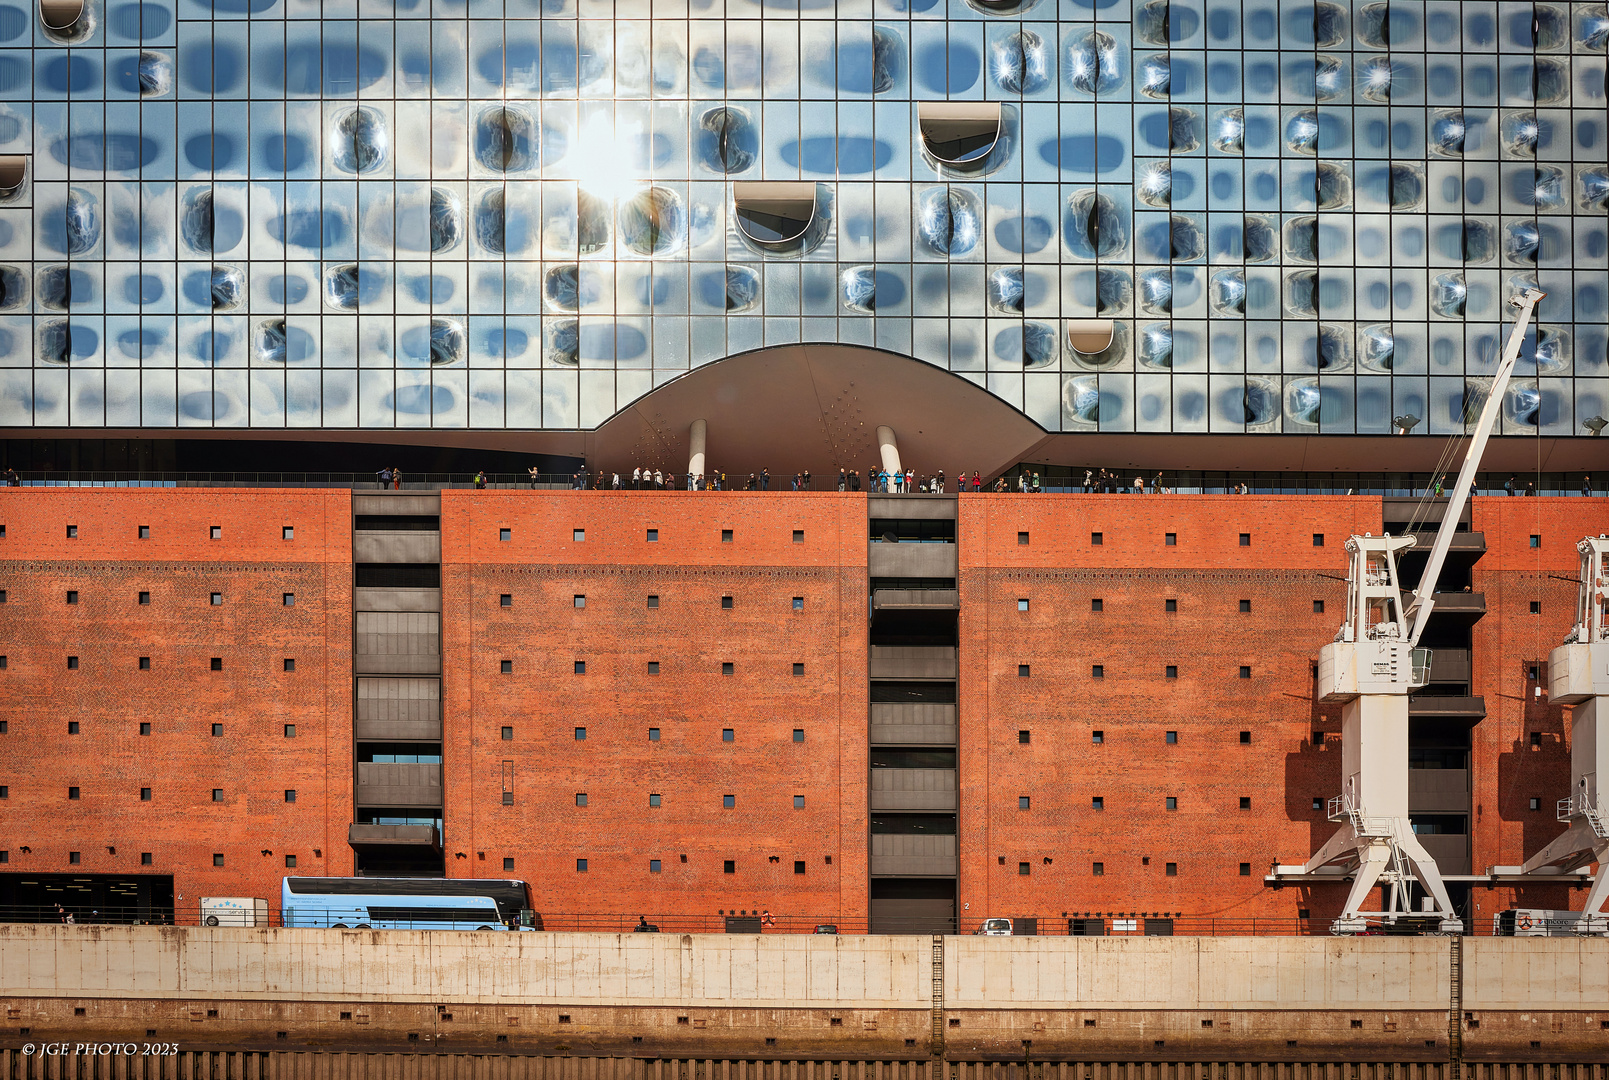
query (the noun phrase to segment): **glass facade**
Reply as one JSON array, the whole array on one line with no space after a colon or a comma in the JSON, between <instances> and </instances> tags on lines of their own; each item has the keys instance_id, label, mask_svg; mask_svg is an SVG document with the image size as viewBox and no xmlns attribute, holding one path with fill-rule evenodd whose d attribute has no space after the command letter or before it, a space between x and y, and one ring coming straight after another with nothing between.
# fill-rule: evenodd
<instances>
[{"instance_id":1,"label":"glass facade","mask_svg":"<svg viewBox=\"0 0 1609 1080\"><path fill-rule=\"evenodd\" d=\"M1503 431L1575 435L1609 408L1609 154L1605 3L1005 0L37 0L0 2L0 425L64 428L590 428L689 367L767 346L805 341L870 345L960 372L1053 431L1386 433L1406 413L1421 434L1458 431L1500 349L1505 296L1528 284L1548 291L1505 410ZM1090 344L1089 319L1115 319L1111 345Z\"/></svg>"}]
</instances>

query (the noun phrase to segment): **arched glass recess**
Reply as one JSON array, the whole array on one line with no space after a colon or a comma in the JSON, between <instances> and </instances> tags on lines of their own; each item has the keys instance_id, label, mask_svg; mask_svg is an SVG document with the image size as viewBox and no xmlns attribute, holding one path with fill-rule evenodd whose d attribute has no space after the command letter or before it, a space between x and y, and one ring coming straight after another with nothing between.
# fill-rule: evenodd
<instances>
[{"instance_id":1,"label":"arched glass recess","mask_svg":"<svg viewBox=\"0 0 1609 1080\"><path fill-rule=\"evenodd\" d=\"M809 182L774 181L748 181L733 183L733 194L737 225L745 237L766 251L789 252L802 250L812 237L818 214L818 194L816 184Z\"/></svg>"},{"instance_id":2,"label":"arched glass recess","mask_svg":"<svg viewBox=\"0 0 1609 1080\"><path fill-rule=\"evenodd\" d=\"M93 15L88 0L40 0L38 8L40 21L47 37L65 43L82 41L93 32Z\"/></svg>"},{"instance_id":3,"label":"arched glass recess","mask_svg":"<svg viewBox=\"0 0 1609 1080\"><path fill-rule=\"evenodd\" d=\"M1116 324L1113 319L1073 319L1066 322L1066 329L1068 344L1075 352L1088 356L1102 353L1112 346Z\"/></svg>"},{"instance_id":4,"label":"arched glass recess","mask_svg":"<svg viewBox=\"0 0 1609 1080\"><path fill-rule=\"evenodd\" d=\"M19 196L26 181L28 160L26 155L0 155L0 201L9 201Z\"/></svg>"},{"instance_id":5,"label":"arched glass recess","mask_svg":"<svg viewBox=\"0 0 1609 1080\"><path fill-rule=\"evenodd\" d=\"M1004 108L999 102L937 102L926 101L918 103L918 123L924 151L934 164L954 171L972 173L984 171L997 163L997 150L1002 149L1004 130Z\"/></svg>"}]
</instances>

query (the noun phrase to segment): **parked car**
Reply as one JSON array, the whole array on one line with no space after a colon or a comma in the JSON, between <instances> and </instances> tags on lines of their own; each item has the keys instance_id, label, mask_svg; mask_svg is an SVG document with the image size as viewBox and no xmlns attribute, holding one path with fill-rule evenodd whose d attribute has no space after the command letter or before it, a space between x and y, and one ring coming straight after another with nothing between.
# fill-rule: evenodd
<instances>
[{"instance_id":1,"label":"parked car","mask_svg":"<svg viewBox=\"0 0 1609 1080\"><path fill-rule=\"evenodd\" d=\"M839 933L838 928L835 924L819 924L813 929L813 934L825 934L836 935Z\"/></svg>"},{"instance_id":2,"label":"parked car","mask_svg":"<svg viewBox=\"0 0 1609 1080\"><path fill-rule=\"evenodd\" d=\"M991 936L1013 936L1013 925L1010 918L986 918L975 933L976 935Z\"/></svg>"}]
</instances>

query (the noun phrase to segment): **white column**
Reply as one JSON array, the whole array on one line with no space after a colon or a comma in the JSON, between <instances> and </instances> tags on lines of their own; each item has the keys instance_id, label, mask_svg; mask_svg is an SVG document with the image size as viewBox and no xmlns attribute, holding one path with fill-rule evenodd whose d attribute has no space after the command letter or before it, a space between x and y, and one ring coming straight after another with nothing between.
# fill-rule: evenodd
<instances>
[{"instance_id":1,"label":"white column","mask_svg":"<svg viewBox=\"0 0 1609 1080\"><path fill-rule=\"evenodd\" d=\"M888 426L877 426L876 433L879 446L882 468L892 475L902 471L901 463L894 431Z\"/></svg>"},{"instance_id":2,"label":"white column","mask_svg":"<svg viewBox=\"0 0 1609 1080\"><path fill-rule=\"evenodd\" d=\"M691 424L689 432L690 454L688 474L695 477L704 473L706 468L707 428L705 419L697 419Z\"/></svg>"}]
</instances>

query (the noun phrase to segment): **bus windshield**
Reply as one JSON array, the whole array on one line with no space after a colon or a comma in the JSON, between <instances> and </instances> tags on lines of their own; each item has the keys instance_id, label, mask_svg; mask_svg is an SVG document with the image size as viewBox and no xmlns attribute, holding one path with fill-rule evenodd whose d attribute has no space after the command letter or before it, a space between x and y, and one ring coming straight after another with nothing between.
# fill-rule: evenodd
<instances>
[{"instance_id":1,"label":"bus windshield","mask_svg":"<svg viewBox=\"0 0 1609 1080\"><path fill-rule=\"evenodd\" d=\"M511 929L519 926L523 911L529 907L525 882L512 880L368 878L286 878L282 882L283 925L290 927L336 927L406 929Z\"/></svg>"}]
</instances>

